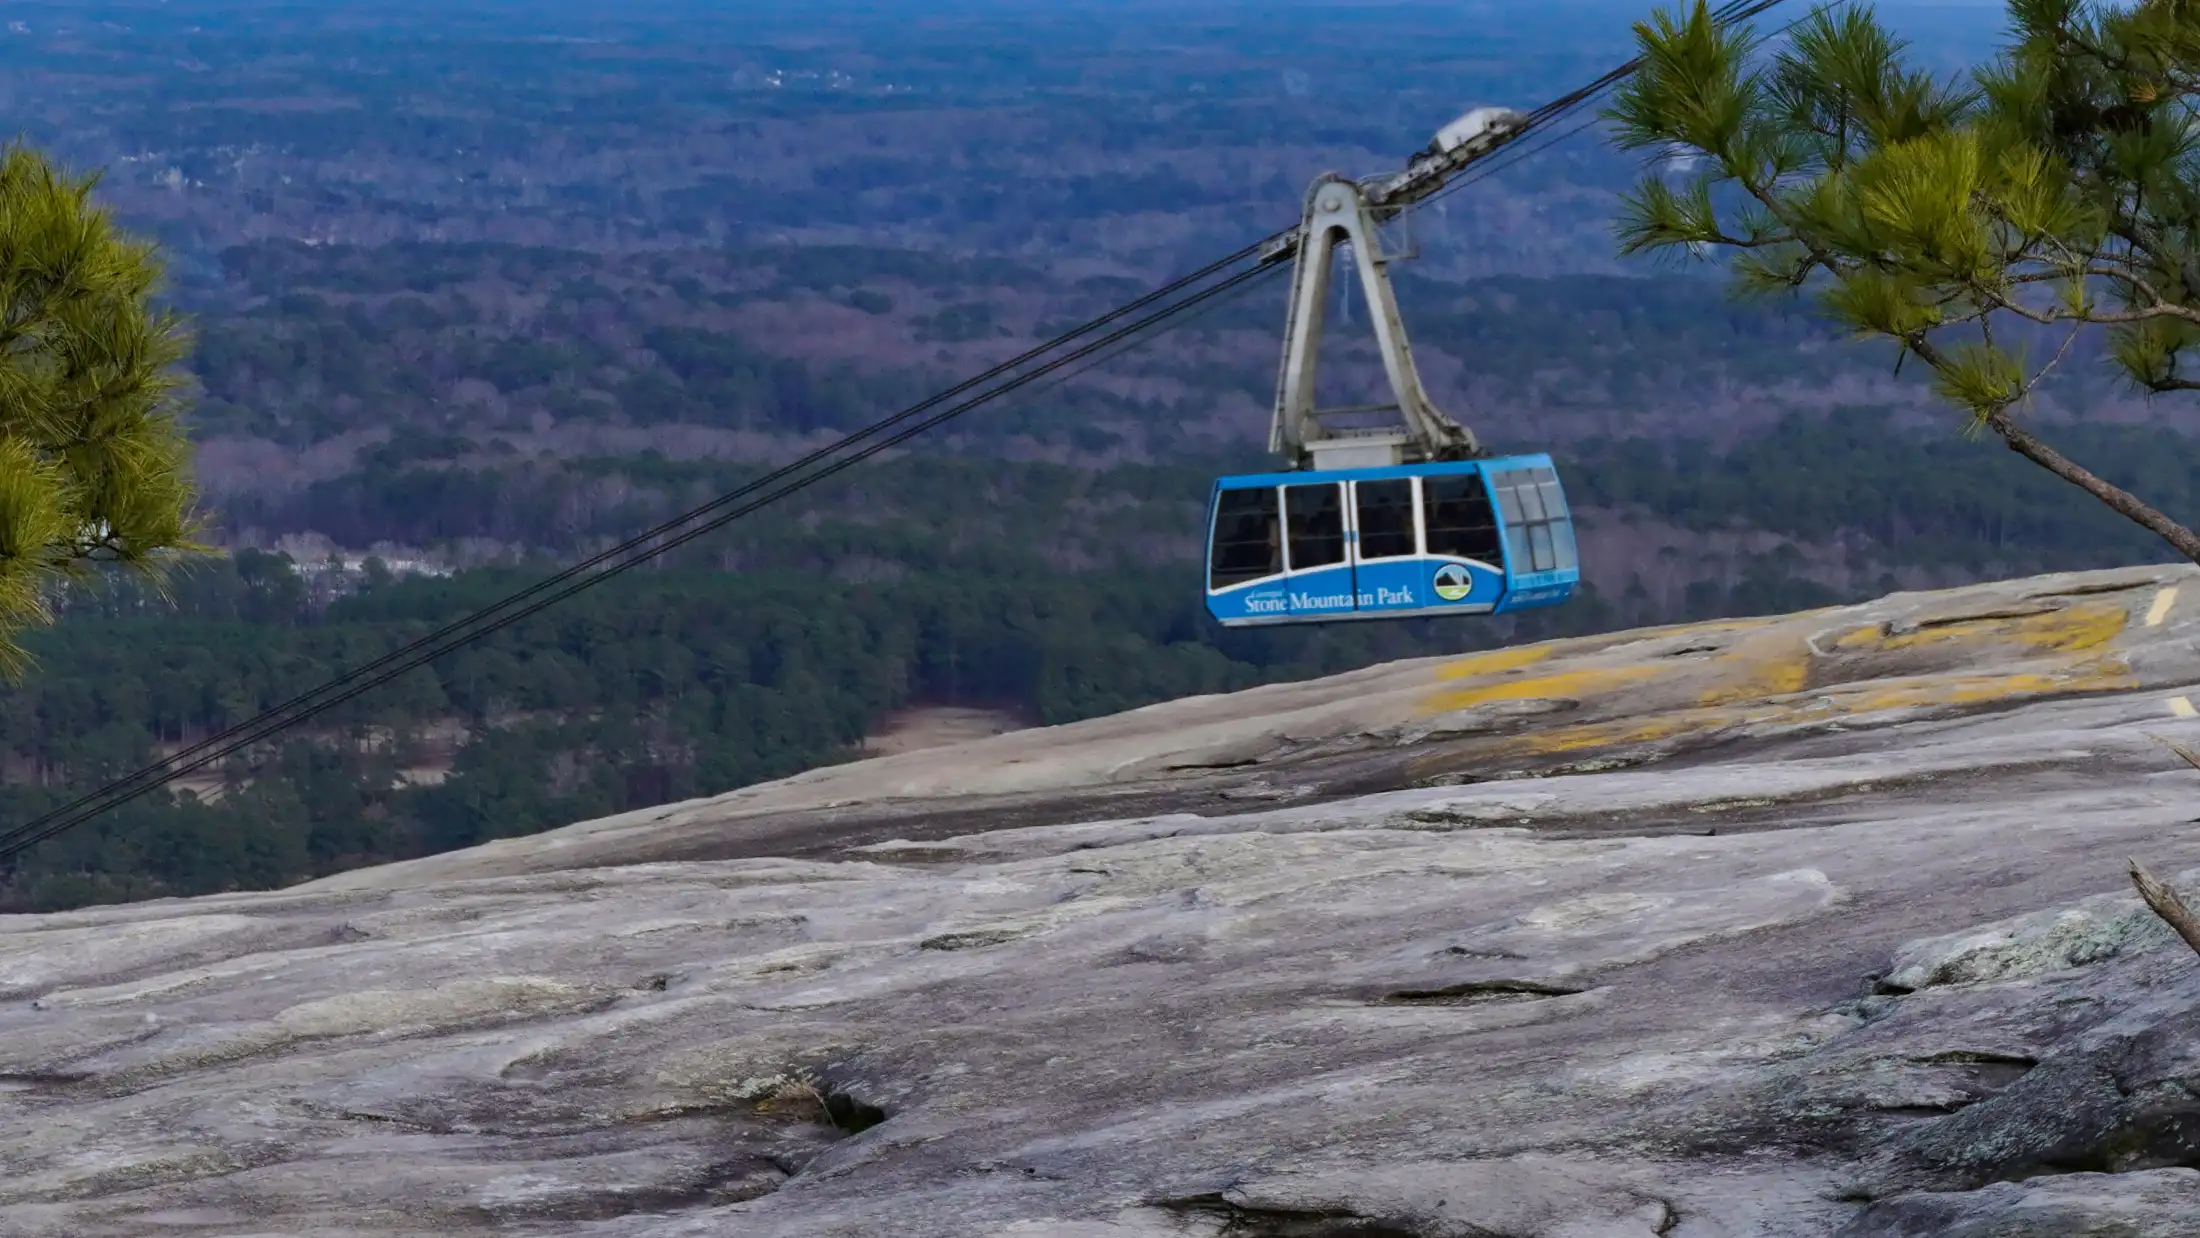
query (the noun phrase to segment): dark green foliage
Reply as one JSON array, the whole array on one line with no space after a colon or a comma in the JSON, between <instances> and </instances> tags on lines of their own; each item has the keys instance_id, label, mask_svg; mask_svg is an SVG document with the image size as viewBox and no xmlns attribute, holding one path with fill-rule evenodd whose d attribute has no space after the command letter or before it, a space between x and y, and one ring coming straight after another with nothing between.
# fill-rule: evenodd
<instances>
[{"instance_id":1,"label":"dark green foliage","mask_svg":"<svg viewBox=\"0 0 2200 1238\"><path fill-rule=\"evenodd\" d=\"M0 885L0 904L31 907L271 884L726 789L842 759L893 710L920 703L1007 708L1033 724L1070 721L1179 696L1338 671L1382 660L1661 621L1801 609L1884 591L1894 569L2019 572L2149 560L2160 545L1992 444L1903 432L1876 411L1786 421L1771 434L1719 449L1700 441L1616 441L1560 454L1576 504L1588 509L1584 556L1625 587L1508 621L1223 633L1199 609L1191 542L1208 475L1196 469L1081 470L914 456L855 473L811 507L761 516L698 553L745 569L645 571L576 599L324 717L309 736L254 756L249 782L215 804L139 802L29 856ZM324 681L534 578L516 570L397 581L371 563L359 588L333 602L283 558L246 551L180 578L172 607L123 588L73 597L63 623L33 641L38 673L0 699L0 821L11 821ZM2087 426L2069 435L2113 479L2148 486L2176 511L2200 507L2200 469L2187 441L2162 430ZM1736 530L1779 533L1790 541L1707 576L1678 560L1610 565L1605 532L1630 519L1655 519L1707 539ZM646 458L581 462L547 477L569 488L611 481L669 501L734 483L721 466ZM429 468L395 476L444 479L442 491L393 491L432 523L544 491L542 479L490 492L483 473ZM461 732L471 734L441 785L402 786L397 773ZM1853 564L1827 563L1827 548L1845 543Z\"/></svg>"},{"instance_id":2,"label":"dark green foliage","mask_svg":"<svg viewBox=\"0 0 2200 1238\"><path fill-rule=\"evenodd\" d=\"M66 175L33 150L15 144L0 152L0 668L14 670L21 659L15 633L48 617L43 599L61 580L98 562L153 570L191 546L193 493L188 474L189 449L178 423L180 362L186 351L181 322L152 301L162 272L151 245L120 233L91 196L93 178Z\"/></svg>"},{"instance_id":3,"label":"dark green foliage","mask_svg":"<svg viewBox=\"0 0 2200 1238\"><path fill-rule=\"evenodd\" d=\"M1697 531L1765 529L1807 544L1856 537L1884 564L2010 575L2158 560L2169 552L2145 532L2077 495L1994 440L1903 432L1883 410L1851 407L1822 418L1791 417L1770 433L1720 451L1700 441L1622 440L1580 450L1568 475L1575 502L1647 513ZM2056 435L2113 481L2151 493L2171 513L2200 515L2200 454L2185 436L2153 427L2094 425L2060 428Z\"/></svg>"},{"instance_id":4,"label":"dark green foliage","mask_svg":"<svg viewBox=\"0 0 2200 1238\"><path fill-rule=\"evenodd\" d=\"M1854 336L1878 339L1929 372L1935 393L2039 466L2198 561L2200 535L2163 511L2158 499L2111 485L2017 419L2082 339L2113 361L2130 384L2157 394L2200 391L2180 370L2185 350L2200 339L2200 172L2190 116L2200 88L2200 11L2170 0L2117 4L2054 0L2010 0L2007 42L1992 61L1947 81L1924 69L1869 8L1819 9L1773 38L1720 22L1704 0L1636 25L1641 68L1614 91L1615 142L1657 160L1688 154L1690 171L1655 165L1625 200L1618 231L1623 252L1725 260L1740 291L1762 298L1811 291L1827 316Z\"/></svg>"},{"instance_id":5,"label":"dark green foliage","mask_svg":"<svg viewBox=\"0 0 2200 1238\"><path fill-rule=\"evenodd\" d=\"M332 450L246 478L222 506L227 533L319 531L348 546L489 541L539 557L534 571L401 580L371 561L344 599L278 557L246 552L182 579L172 609L128 590L70 597L66 623L37 642L39 676L0 698L0 825L371 659L547 569L756 477L761 466L665 456L758 450L862 424L965 376L972 356L1071 325L1290 216L1308 175L1276 166L1269 137L1280 122L1318 147L1405 151L1458 106L1457 83L1521 103L1620 47L1578 45L1572 16L1563 57L1472 17L1472 64L1435 43L1400 57L1374 10L1331 11L1332 61L1303 103L1277 80L1306 43L1264 15L1232 36L1265 41L1253 59L1200 64L1195 82L1093 18L1090 43L993 30L877 60L914 99L754 83L755 64L677 35L650 47L424 39L368 23L274 71L364 103L312 113L197 106L237 95L236 82L168 75L112 148L172 151L181 175L216 187L153 200L200 248L202 436L255 436L302 447L374 429L391 435L331 473ZM1951 438L1910 438L1874 409L1778 421L1779 388L1824 390L1891 361L1832 343L1809 314L1724 304L1711 282L1582 276L1419 284L1408 267L1404 294L1417 341L1462 363L1467 415L1501 447L1557 450L1586 518L1584 548L1607 592L1513 621L1223 634L1198 611L1194 540L1211 474L1257 464L1256 425L1223 425L1267 398L1280 293L1227 306L1107 373L960 421L917 454L883 459L340 710L231 769L219 803L142 799L0 873L0 904L17 908L271 884L715 791L837 760L901 706L963 702L1047 723L1398 657L1647 622L1822 605L1935 571L1951 577L2143 559L2154 546L2052 489L2004 451ZM1606 208L1617 165L1559 154L1478 188L1472 269L1541 270ZM2107 475L2184 512L2198 499L2186 443L2160 431L2093 428L2056 436ZM1100 252L1098 222L1161 211L1189 221L1160 253ZM411 236L374 248L243 239L220 212L239 186L258 235ZM1149 277L1070 276L983 253L1100 256ZM838 115L863 119L769 167L745 153ZM1683 529L1679 545L1615 565L1622 520ZM1340 113L1330 101L1380 73L1384 107ZM895 235L905 250L799 244L821 236ZM606 425L664 451L606 460ZM838 52L779 48L774 66L824 68ZM1506 193L1553 189L1516 229ZM1710 563L1715 542L1787 540ZM402 774L449 759L450 777L422 786ZM549 246L419 238L548 237ZM1641 437L1581 440L1617 424Z\"/></svg>"},{"instance_id":6,"label":"dark green foliage","mask_svg":"<svg viewBox=\"0 0 2200 1238\"><path fill-rule=\"evenodd\" d=\"M460 846L737 786L845 758L889 711L915 703L962 703L1012 710L1036 725L1065 722L1188 694L1220 691L1501 638L1509 627L1399 627L1236 636L1215 630L1197 609L1196 574L1168 568L1065 575L1022 563L995 571L939 571L872 586L782 574L652 573L583 596L344 707L227 771L231 789L218 803L141 801L25 857L0 886L0 906L47 907L99 899L270 885L360 864ZM179 617L122 593L91 598L35 645L42 673L0 701L0 757L16 775L0 793L0 820L17 821L151 758L156 744L189 743L507 593L528 578L499 572L380 584L317 611L285 561L257 555L197 574L178 591ZM472 734L441 785L405 786L398 772L454 727ZM1594 607L1544 620L1579 628L1601 617Z\"/></svg>"}]
</instances>

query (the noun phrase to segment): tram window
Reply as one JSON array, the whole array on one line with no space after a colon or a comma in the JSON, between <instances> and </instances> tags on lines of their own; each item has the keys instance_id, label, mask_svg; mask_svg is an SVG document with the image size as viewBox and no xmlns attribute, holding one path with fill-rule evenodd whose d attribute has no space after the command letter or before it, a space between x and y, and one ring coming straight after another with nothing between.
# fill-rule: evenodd
<instances>
[{"instance_id":1,"label":"tram window","mask_svg":"<svg viewBox=\"0 0 2200 1238\"><path fill-rule=\"evenodd\" d=\"M1569 513L1554 470L1539 467L1534 471L1544 507L1548 516L1554 519L1566 517Z\"/></svg>"},{"instance_id":2,"label":"tram window","mask_svg":"<svg viewBox=\"0 0 2200 1238\"><path fill-rule=\"evenodd\" d=\"M1501 475L1496 479L1498 487L1499 506L1507 525L1519 525L1526 520L1517 488L1509 483L1509 475Z\"/></svg>"},{"instance_id":3,"label":"tram window","mask_svg":"<svg viewBox=\"0 0 2200 1238\"><path fill-rule=\"evenodd\" d=\"M1561 494L1555 470L1542 466L1504 471L1491 477L1501 509L1506 515L1509 570L1522 574L1578 569L1578 552L1567 507Z\"/></svg>"},{"instance_id":4,"label":"tram window","mask_svg":"<svg viewBox=\"0 0 2200 1238\"><path fill-rule=\"evenodd\" d=\"M1465 558L1494 563L1502 559L1496 523L1485 482L1478 473L1425 476L1422 481L1426 549L1429 555Z\"/></svg>"},{"instance_id":5,"label":"tram window","mask_svg":"<svg viewBox=\"0 0 2200 1238\"><path fill-rule=\"evenodd\" d=\"M1359 482L1356 487L1360 559L1366 560L1414 555L1417 551L1411 479Z\"/></svg>"},{"instance_id":6,"label":"tram window","mask_svg":"<svg viewBox=\"0 0 2200 1238\"><path fill-rule=\"evenodd\" d=\"M1283 572L1277 491L1271 486L1254 489L1230 489L1219 492L1212 536L1210 588L1219 589Z\"/></svg>"},{"instance_id":7,"label":"tram window","mask_svg":"<svg viewBox=\"0 0 2200 1238\"><path fill-rule=\"evenodd\" d=\"M1556 561L1549 523L1540 523L1528 525L1528 530L1534 570L1538 572L1555 570Z\"/></svg>"},{"instance_id":8,"label":"tram window","mask_svg":"<svg viewBox=\"0 0 2200 1238\"><path fill-rule=\"evenodd\" d=\"M1540 522L1548 518L1542 500L1540 492L1534 485L1520 485L1514 493L1518 494L1521 509L1527 522L1532 523Z\"/></svg>"},{"instance_id":9,"label":"tram window","mask_svg":"<svg viewBox=\"0 0 2200 1238\"><path fill-rule=\"evenodd\" d=\"M1289 568L1295 571L1342 563L1345 557L1343 511L1339 484L1288 485L1285 489L1285 508L1289 545Z\"/></svg>"}]
</instances>

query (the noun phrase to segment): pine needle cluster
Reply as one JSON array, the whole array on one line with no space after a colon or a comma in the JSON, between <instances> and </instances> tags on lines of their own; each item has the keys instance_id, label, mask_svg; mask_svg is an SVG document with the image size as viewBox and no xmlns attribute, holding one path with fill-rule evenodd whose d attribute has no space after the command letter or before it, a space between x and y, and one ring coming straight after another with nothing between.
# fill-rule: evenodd
<instances>
[{"instance_id":1,"label":"pine needle cluster","mask_svg":"<svg viewBox=\"0 0 2200 1238\"><path fill-rule=\"evenodd\" d=\"M55 589L95 572L120 569L158 577L180 554L198 550L188 441L179 422L188 339L177 316L154 303L162 271L152 245L123 234L91 197L97 177L72 177L19 143L0 150L0 671L19 672L25 660L16 635L49 619Z\"/></svg>"},{"instance_id":2,"label":"pine needle cluster","mask_svg":"<svg viewBox=\"0 0 2200 1238\"><path fill-rule=\"evenodd\" d=\"M2200 331L2200 0L2144 0L2124 8L2065 0L2009 0L2006 42L1993 61L1945 82L1910 65L1906 47L1865 7L1815 10L1777 43L1746 26L1722 27L1701 0L1685 12L1661 11L1635 29L1643 63L1606 112L1621 148L1650 153L1655 164L1625 201L1618 235L1623 253L1728 259L1740 290L1751 294L1811 292L1839 325L1928 365L1936 392L1981 428L2200 561L2200 536L2057 452L2013 416L2089 331L2130 381L2149 394L2200 390L2187 361Z\"/></svg>"}]
</instances>

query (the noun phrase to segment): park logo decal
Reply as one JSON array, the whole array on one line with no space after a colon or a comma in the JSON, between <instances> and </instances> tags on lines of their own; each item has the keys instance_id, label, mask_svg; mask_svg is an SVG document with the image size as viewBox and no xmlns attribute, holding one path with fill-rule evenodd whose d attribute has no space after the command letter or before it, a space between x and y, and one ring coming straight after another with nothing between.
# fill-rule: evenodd
<instances>
[{"instance_id":1,"label":"park logo decal","mask_svg":"<svg viewBox=\"0 0 2200 1238\"><path fill-rule=\"evenodd\" d=\"M1438 597L1446 601L1459 601L1464 599L1472 592L1472 577L1466 568L1456 564L1445 564L1436 571L1433 578L1433 589Z\"/></svg>"}]
</instances>

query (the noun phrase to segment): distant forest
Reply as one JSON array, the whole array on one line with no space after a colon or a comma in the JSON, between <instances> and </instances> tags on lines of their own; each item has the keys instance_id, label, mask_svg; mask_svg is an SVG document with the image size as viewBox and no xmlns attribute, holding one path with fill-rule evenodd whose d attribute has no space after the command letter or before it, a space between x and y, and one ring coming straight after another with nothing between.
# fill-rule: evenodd
<instances>
[{"instance_id":1,"label":"distant forest","mask_svg":"<svg viewBox=\"0 0 2200 1238\"><path fill-rule=\"evenodd\" d=\"M191 429L222 555L193 566L166 601L129 588L67 597L59 626L30 636L36 667L0 694L0 827L30 816L941 388L1289 221L1314 174L1387 171L1468 104L1535 105L1617 64L1638 9L1604 0L1545 6L1133 6L935 5L915 24L894 9L682 2L638 13L568 2L508 9L204 0L101 6L24 0L0 43L18 128L74 165L106 170L99 192L126 225L159 238L196 338ZM1621 262L1609 235L1613 193L1636 169L1585 133L1485 179L1401 227L1401 299L1434 396L1498 449L1552 450L1582 518L1587 591L1568 607L1510 620L1225 634L1198 607L1201 514L1213 476L1262 464L1282 306L1277 280L1076 381L993 406L439 664L166 796L148 796L0 870L0 911L263 886L730 788L845 759L899 709L956 703L1057 723L1187 694L1570 632L1821 605L1902 588L2162 558L2150 538L2001 449L1965 439L1893 360L1842 344L1802 306L1736 305L1710 276ZM2050 442L2187 521L2200 517L2190 413L2133 399L2081 354L2034 409ZM1993 11L1925 6L1899 16L1949 66L1990 39ZM459 569L443 579L323 568L328 548ZM1348 388L1377 372L1366 347L1341 343L1323 371Z\"/></svg>"},{"instance_id":2,"label":"distant forest","mask_svg":"<svg viewBox=\"0 0 2200 1238\"><path fill-rule=\"evenodd\" d=\"M1858 532L1858 564L1805 563L1793 543L1731 551L1717 576L1675 558L1605 567L1605 583L1564 608L1509 620L1359 624L1314 630L1226 633L1203 616L1191 539L1205 480L1187 471L1006 471L969 458L906 456L860 481L873 500L775 516L678 565L576 599L343 708L305 734L239 759L192 793L143 799L24 857L0 879L0 910L271 885L714 792L849 758L892 710L923 703L1008 709L1033 725L1066 722L1184 695L1345 670L1379 660L1655 622L1789 610L1866 596L1911 578L2101 566L2162 558L2149 539L2005 453L1953 439L1919 438L1862 409L1826 420L1797 420L1735 452L1688 444L1614 443L1561 460L1577 503L1587 508L1586 559L1642 520L1671 524L1709 541L1738 529L1808 537L1834 525ZM249 550L199 565L165 601L126 588L76 598L58 628L32 637L37 669L0 702L0 821L16 821L323 681L535 578L526 570L465 572L448 579L394 579L376 562L343 597L324 598L287 558ZM2200 471L2184 441L2159 430L2097 428L2065 435L2068 446L2177 511L2197 506ZM443 490L493 509L542 485L476 481ZM441 781L406 781L437 747L457 748ZM874 503L901 514L880 523L859 516Z\"/></svg>"},{"instance_id":3,"label":"distant forest","mask_svg":"<svg viewBox=\"0 0 2200 1238\"><path fill-rule=\"evenodd\" d=\"M1598 604L1501 628L1371 628L1323 633L1222 634L1205 620L1186 571L1125 568L1082 574L1053 570L1043 556L1005 551L985 569L938 569L868 585L790 573L659 572L584 596L317 720L314 730L235 761L207 786L140 800L23 858L0 879L0 910L57 908L92 902L276 885L363 864L428 853L752 783L847 757L888 711L914 703L959 702L1012 711L1034 724L1061 723L1179 696L1335 671L1382 659L1597 625ZM398 582L371 568L363 588L324 607L286 559L249 551L193 574L165 605L127 591L82 601L62 625L33 642L39 670L0 702L0 752L11 778L0 790L0 821L20 821L179 745L238 721L488 602L530 578L496 571ZM412 786L404 777L454 725L466 738L442 781Z\"/></svg>"}]
</instances>

